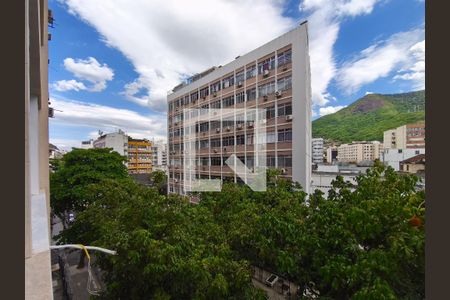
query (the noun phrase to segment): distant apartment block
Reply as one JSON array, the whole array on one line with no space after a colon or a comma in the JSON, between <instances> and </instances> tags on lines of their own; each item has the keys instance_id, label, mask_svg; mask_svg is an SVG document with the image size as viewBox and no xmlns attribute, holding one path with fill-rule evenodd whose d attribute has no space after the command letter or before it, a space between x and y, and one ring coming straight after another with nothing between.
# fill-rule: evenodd
<instances>
[{"instance_id":1,"label":"distant apartment block","mask_svg":"<svg viewBox=\"0 0 450 300\"><path fill-rule=\"evenodd\" d=\"M326 153L326 162L328 163L332 163L336 161L337 161L338 151L338 147L336 146L331 146L327 148Z\"/></svg>"},{"instance_id":2,"label":"distant apartment block","mask_svg":"<svg viewBox=\"0 0 450 300\"><path fill-rule=\"evenodd\" d=\"M323 138L312 138L312 163L316 164L321 163L323 163L324 149L324 142Z\"/></svg>"},{"instance_id":3,"label":"distant apartment block","mask_svg":"<svg viewBox=\"0 0 450 300\"><path fill-rule=\"evenodd\" d=\"M128 136L121 130L116 131L118 132L109 133L100 135L93 143L93 147L96 148L111 148L118 153L123 156L127 156L128 158Z\"/></svg>"},{"instance_id":4,"label":"distant apartment block","mask_svg":"<svg viewBox=\"0 0 450 300\"><path fill-rule=\"evenodd\" d=\"M128 170L130 174L136 174L151 173L152 169L152 160L153 156L152 151L152 144L149 140L145 139L134 139L128 136Z\"/></svg>"},{"instance_id":5,"label":"distant apartment block","mask_svg":"<svg viewBox=\"0 0 450 300\"><path fill-rule=\"evenodd\" d=\"M262 162L255 162L255 142L254 123L249 115L256 109L261 109L265 112L263 118L266 135L264 139L267 146L265 151L266 157L265 165L269 168L277 168L282 171L282 175L300 183L308 193L310 187L311 165L311 96L307 24L305 21L297 28L246 54L223 66L212 68L192 77L188 81L176 86L168 96L168 148L169 178L168 187L170 193L186 194L183 175L184 155L184 130L183 109L200 109L207 114L210 109L235 109L237 115L230 119L222 119L196 124L195 134L198 142L196 153L196 177L202 179L219 179L223 181L244 182L225 162L233 153L244 163L249 170Z\"/></svg>"},{"instance_id":6,"label":"distant apartment block","mask_svg":"<svg viewBox=\"0 0 450 300\"><path fill-rule=\"evenodd\" d=\"M111 148L121 155L126 157L127 159L126 165L130 174L134 174L151 173L152 169L152 158L153 160L152 143L146 139L135 139L130 137L121 130L116 131L118 132L103 134L93 142L93 148Z\"/></svg>"},{"instance_id":7,"label":"distant apartment block","mask_svg":"<svg viewBox=\"0 0 450 300\"><path fill-rule=\"evenodd\" d=\"M153 170L160 170L166 172L167 172L167 143L166 143L162 141L156 141L152 146L152 160Z\"/></svg>"},{"instance_id":8,"label":"distant apartment block","mask_svg":"<svg viewBox=\"0 0 450 300\"><path fill-rule=\"evenodd\" d=\"M84 149L89 149L94 148L94 140L92 139L88 139L90 140L82 141L81 142L81 147L79 148Z\"/></svg>"},{"instance_id":9,"label":"distant apartment block","mask_svg":"<svg viewBox=\"0 0 450 300\"><path fill-rule=\"evenodd\" d=\"M395 129L388 130L384 132L383 139L384 149L396 149L419 148L425 148L425 122L419 122L417 123L407 124L399 127Z\"/></svg>"},{"instance_id":10,"label":"distant apartment block","mask_svg":"<svg viewBox=\"0 0 450 300\"><path fill-rule=\"evenodd\" d=\"M359 163L365 161L372 161L380 158L380 154L383 148L383 146L380 142L376 141L372 141L368 142L365 141L357 142L356 141L349 144L343 144L338 147L338 152L337 159L339 162L354 163Z\"/></svg>"},{"instance_id":11,"label":"distant apartment block","mask_svg":"<svg viewBox=\"0 0 450 300\"><path fill-rule=\"evenodd\" d=\"M400 163L403 161L413 157L421 154L425 154L425 148L407 149L395 149L389 148L391 149L384 149L381 156L381 160L385 165L390 166L396 170L396 171L400 171Z\"/></svg>"}]
</instances>

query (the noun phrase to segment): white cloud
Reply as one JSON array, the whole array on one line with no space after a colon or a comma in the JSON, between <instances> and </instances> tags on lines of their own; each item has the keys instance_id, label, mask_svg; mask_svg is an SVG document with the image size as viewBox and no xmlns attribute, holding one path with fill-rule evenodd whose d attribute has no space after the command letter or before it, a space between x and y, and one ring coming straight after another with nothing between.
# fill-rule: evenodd
<instances>
[{"instance_id":1,"label":"white cloud","mask_svg":"<svg viewBox=\"0 0 450 300\"><path fill-rule=\"evenodd\" d=\"M121 129L131 136L137 138L149 138L166 139L167 120L165 116L160 114L145 116L130 110L76 101L51 98L52 107L58 110L54 118L50 119L53 125L57 124L91 128L91 132L89 134L89 138L95 138L97 130L101 130L105 132L112 132Z\"/></svg>"},{"instance_id":2,"label":"white cloud","mask_svg":"<svg viewBox=\"0 0 450 300\"><path fill-rule=\"evenodd\" d=\"M59 91L63 91L76 90L74 91L86 90L86 86L81 82L74 80L60 80L52 84L52 86L55 90Z\"/></svg>"},{"instance_id":3,"label":"white cloud","mask_svg":"<svg viewBox=\"0 0 450 300\"><path fill-rule=\"evenodd\" d=\"M398 71L399 74L393 77L394 80L404 80L411 81L414 89L425 89L425 39L424 41L419 42L412 46L409 50L409 59L404 68Z\"/></svg>"},{"instance_id":4,"label":"white cloud","mask_svg":"<svg viewBox=\"0 0 450 300\"><path fill-rule=\"evenodd\" d=\"M167 92L179 83L184 76L198 72L215 65L224 64L280 35L295 26L294 20L283 16L283 0L261 0L257 1L245 0L198 0L186 1L164 0L136 0L132 1L118 0L103 1L99 0L84 1L80 0L65 0L70 12L78 16L97 30L106 44L119 50L130 60L139 76L136 80L126 85L124 93L128 99L142 105L148 104L152 109L161 111L165 109ZM136 92L145 93L145 96L139 96Z\"/></svg>"},{"instance_id":5,"label":"white cloud","mask_svg":"<svg viewBox=\"0 0 450 300\"><path fill-rule=\"evenodd\" d=\"M80 148L81 144L81 142L80 140L68 139L50 138L50 143L51 143L58 147L58 149L66 151L69 151L74 147Z\"/></svg>"},{"instance_id":6,"label":"white cloud","mask_svg":"<svg viewBox=\"0 0 450 300\"><path fill-rule=\"evenodd\" d=\"M114 76L114 71L105 64L100 64L94 57L89 57L85 60L81 59L74 59L69 57L64 60L64 66L66 70L74 74L75 77L79 79L88 81L93 85L87 89L90 91L97 92L104 90L106 87L106 82L112 80Z\"/></svg>"},{"instance_id":7,"label":"white cloud","mask_svg":"<svg viewBox=\"0 0 450 300\"><path fill-rule=\"evenodd\" d=\"M372 82L380 78L389 76L393 71L398 70L402 73L396 79L412 80L418 82L424 79L424 29L415 29L410 31L397 33L386 40L377 43L365 49L354 59L343 64L336 77L337 84L345 93L350 94L358 90L364 85Z\"/></svg>"},{"instance_id":8,"label":"white cloud","mask_svg":"<svg viewBox=\"0 0 450 300\"><path fill-rule=\"evenodd\" d=\"M320 107L319 110L319 114L321 117L326 115L334 113L346 107L347 106L328 106L326 107Z\"/></svg>"},{"instance_id":9,"label":"white cloud","mask_svg":"<svg viewBox=\"0 0 450 300\"><path fill-rule=\"evenodd\" d=\"M366 95L374 94L374 92L368 91L366 91L365 94Z\"/></svg>"},{"instance_id":10,"label":"white cloud","mask_svg":"<svg viewBox=\"0 0 450 300\"><path fill-rule=\"evenodd\" d=\"M308 14L308 25L310 37L310 41L309 45L310 51L312 98L314 105L323 106L333 99L327 91L328 86L331 80L335 77L337 70L333 52L333 47L338 37L341 22L346 18L367 14L371 13L378 0L336 0L332 1L326 0L304 0L300 5L300 10Z\"/></svg>"}]
</instances>

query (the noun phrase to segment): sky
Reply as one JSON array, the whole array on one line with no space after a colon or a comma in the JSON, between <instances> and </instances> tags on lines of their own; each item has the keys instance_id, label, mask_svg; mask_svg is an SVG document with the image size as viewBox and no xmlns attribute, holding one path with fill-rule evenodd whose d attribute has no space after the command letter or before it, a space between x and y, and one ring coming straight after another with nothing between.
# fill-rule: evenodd
<instances>
[{"instance_id":1,"label":"sky","mask_svg":"<svg viewBox=\"0 0 450 300\"><path fill-rule=\"evenodd\" d=\"M98 137L98 132L113 132L121 129L134 138L166 139L166 93L185 78L213 66L223 65L296 27L304 20L308 20L313 110L313 119L336 112L369 93L391 94L425 89L425 5L423 0L200 0L181 1L169 0L48 0L55 19L53 28L48 28L53 37L49 43L49 87L51 107L55 108L55 117L50 119L49 131L50 142L65 150L80 146L82 140Z\"/></svg>"}]
</instances>

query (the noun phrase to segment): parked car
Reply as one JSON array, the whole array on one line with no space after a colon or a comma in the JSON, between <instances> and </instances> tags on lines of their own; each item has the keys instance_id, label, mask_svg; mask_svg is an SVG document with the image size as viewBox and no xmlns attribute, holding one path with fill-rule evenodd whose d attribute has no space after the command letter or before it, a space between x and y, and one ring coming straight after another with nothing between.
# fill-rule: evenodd
<instances>
[{"instance_id":1,"label":"parked car","mask_svg":"<svg viewBox=\"0 0 450 300\"><path fill-rule=\"evenodd\" d=\"M273 287L276 282L278 281L279 277L273 274L271 275L267 278L265 282L267 286Z\"/></svg>"}]
</instances>

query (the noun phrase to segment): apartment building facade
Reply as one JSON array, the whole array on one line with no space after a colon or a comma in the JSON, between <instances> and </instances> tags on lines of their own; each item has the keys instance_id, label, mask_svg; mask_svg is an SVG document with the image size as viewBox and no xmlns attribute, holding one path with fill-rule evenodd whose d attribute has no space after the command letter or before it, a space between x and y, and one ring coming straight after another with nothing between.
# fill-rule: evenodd
<instances>
[{"instance_id":1,"label":"apartment building facade","mask_svg":"<svg viewBox=\"0 0 450 300\"><path fill-rule=\"evenodd\" d=\"M336 146L329 146L326 151L326 162L328 163L332 163L336 161L337 161L338 151L338 147Z\"/></svg>"},{"instance_id":2,"label":"apartment building facade","mask_svg":"<svg viewBox=\"0 0 450 300\"><path fill-rule=\"evenodd\" d=\"M380 154L383 148L383 146L380 142L376 141L365 142L356 142L356 141L349 144L343 144L338 147L337 159L339 162L352 163L359 163L365 161L372 161L376 159L380 159Z\"/></svg>"},{"instance_id":3,"label":"apartment building facade","mask_svg":"<svg viewBox=\"0 0 450 300\"><path fill-rule=\"evenodd\" d=\"M167 143L166 143L162 141L157 141L153 143L152 148L152 165L153 170L160 170L166 172L167 172Z\"/></svg>"},{"instance_id":4,"label":"apartment building facade","mask_svg":"<svg viewBox=\"0 0 450 300\"><path fill-rule=\"evenodd\" d=\"M128 158L128 136L121 130L116 131L118 132L109 133L100 135L94 142L93 140L93 147L96 148L111 148L118 153L123 156L127 156Z\"/></svg>"},{"instance_id":5,"label":"apartment building facade","mask_svg":"<svg viewBox=\"0 0 450 300\"><path fill-rule=\"evenodd\" d=\"M383 135L383 144L385 149L390 149L425 148L425 122L418 122L404 125L397 128L385 131Z\"/></svg>"},{"instance_id":6,"label":"apartment building facade","mask_svg":"<svg viewBox=\"0 0 450 300\"><path fill-rule=\"evenodd\" d=\"M321 163L323 163L324 149L324 142L323 138L312 138L312 163L316 164Z\"/></svg>"},{"instance_id":7,"label":"apartment building facade","mask_svg":"<svg viewBox=\"0 0 450 300\"><path fill-rule=\"evenodd\" d=\"M24 99L25 111L25 224L25 299L53 299L51 268L50 243L49 152L48 121L50 108L48 104L49 95L48 90L48 4L47 0L25 0L25 58L25 95Z\"/></svg>"},{"instance_id":8,"label":"apartment building facade","mask_svg":"<svg viewBox=\"0 0 450 300\"><path fill-rule=\"evenodd\" d=\"M403 161L413 157L421 154L425 154L425 148L417 148L399 149L395 149L389 148L387 149L383 149L382 153L381 158L380 160L387 166L391 166L396 171L400 171L400 163Z\"/></svg>"},{"instance_id":9,"label":"apartment building facade","mask_svg":"<svg viewBox=\"0 0 450 300\"><path fill-rule=\"evenodd\" d=\"M153 159L152 144L149 140L145 139L135 139L128 137L127 145L128 159L128 163L127 167L130 174L142 174L147 173L147 174L152 172L152 161Z\"/></svg>"},{"instance_id":10,"label":"apartment building facade","mask_svg":"<svg viewBox=\"0 0 450 300\"><path fill-rule=\"evenodd\" d=\"M266 132L264 139L266 146L264 153L266 157L265 165L269 168L277 168L282 170L282 175L300 183L305 191L309 192L311 171L311 97L307 23L303 22L300 26L264 45L244 55L238 57L229 64L216 68L212 68L200 74L191 77L189 81L174 88L168 96L168 156L169 172L168 189L169 193L186 194L183 175L184 159L184 123L183 110L188 109L200 109L207 114L218 109L234 109L237 114L242 114L244 118L218 119L196 124L197 153L196 160L196 177L202 179L215 179L243 183L242 176L238 176L225 162L233 153L250 169L246 171L246 177L253 166L262 164L255 161L256 141L260 137L254 133L254 121L248 115L259 109L263 111L263 125Z\"/></svg>"}]
</instances>

